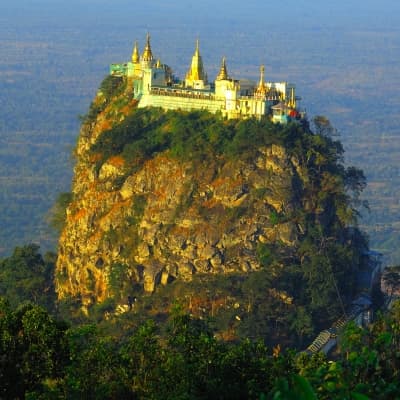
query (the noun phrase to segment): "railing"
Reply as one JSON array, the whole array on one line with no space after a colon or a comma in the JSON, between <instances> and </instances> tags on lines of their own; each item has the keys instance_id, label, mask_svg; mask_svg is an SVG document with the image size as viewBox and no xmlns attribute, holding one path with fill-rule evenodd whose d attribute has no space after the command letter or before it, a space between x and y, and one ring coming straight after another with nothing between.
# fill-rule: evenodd
<instances>
[{"instance_id":1,"label":"railing","mask_svg":"<svg viewBox=\"0 0 400 400\"><path fill-rule=\"evenodd\" d=\"M364 311L363 307L355 304L351 308L346 316L343 316L333 323L329 329L321 331L309 346L303 352L310 354L314 354L318 352L323 351L330 341L334 341L334 344L336 344L338 334L343 327L350 321L355 319Z\"/></svg>"},{"instance_id":2,"label":"railing","mask_svg":"<svg viewBox=\"0 0 400 400\"><path fill-rule=\"evenodd\" d=\"M215 100L215 95L212 93L192 91L190 90L180 90L167 88L153 87L152 87L149 94L156 95L164 96L181 97L193 99L210 100Z\"/></svg>"}]
</instances>

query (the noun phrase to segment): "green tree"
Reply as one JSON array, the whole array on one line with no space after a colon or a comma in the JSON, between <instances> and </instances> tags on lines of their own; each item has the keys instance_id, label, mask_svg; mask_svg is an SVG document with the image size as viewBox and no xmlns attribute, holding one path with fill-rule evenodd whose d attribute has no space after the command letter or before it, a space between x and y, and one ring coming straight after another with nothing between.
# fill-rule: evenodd
<instances>
[{"instance_id":1,"label":"green tree","mask_svg":"<svg viewBox=\"0 0 400 400\"><path fill-rule=\"evenodd\" d=\"M34 244L30 244L22 247L16 247L12 255L0 261L0 295L7 297L13 307L24 301L31 301L46 307L51 308L54 303L55 295L53 281L55 256L48 253L44 260L39 251L39 246Z\"/></svg>"},{"instance_id":2,"label":"green tree","mask_svg":"<svg viewBox=\"0 0 400 400\"><path fill-rule=\"evenodd\" d=\"M164 354L159 342L154 323L148 321L139 327L136 331L122 347L120 353L125 365L123 378L126 386L136 395L140 398L158 398L154 395L164 389L162 380L163 376L162 370L162 366L164 359Z\"/></svg>"},{"instance_id":3,"label":"green tree","mask_svg":"<svg viewBox=\"0 0 400 400\"><path fill-rule=\"evenodd\" d=\"M295 331L298 337L298 342L300 349L303 345L303 339L306 337L310 337L314 332L314 327L311 314L307 312L305 306L298 306L291 320L290 328Z\"/></svg>"},{"instance_id":4,"label":"green tree","mask_svg":"<svg viewBox=\"0 0 400 400\"><path fill-rule=\"evenodd\" d=\"M70 361L65 370L64 380L62 384L62 391L66 394L66 398L81 399L117 399L121 398L128 399L132 398L130 390L124 385L123 376L123 370L119 358L117 342L110 337L101 335L98 330L94 325L84 325L79 327L69 329L66 333L66 338L68 342Z\"/></svg>"},{"instance_id":5,"label":"green tree","mask_svg":"<svg viewBox=\"0 0 400 400\"><path fill-rule=\"evenodd\" d=\"M28 302L19 306L15 311L11 311L5 300L0 301L0 324L1 330L0 353L0 369L2 397L7 399L24 398L30 393L42 393L50 382L57 382L62 376L64 368L68 358L68 353L64 339L64 334L67 328L65 324L55 320L41 307Z\"/></svg>"},{"instance_id":6,"label":"green tree","mask_svg":"<svg viewBox=\"0 0 400 400\"><path fill-rule=\"evenodd\" d=\"M324 116L320 115L316 116L312 119L312 128L314 132L318 135L328 136L329 137L335 135L337 135L337 131L332 125L328 118Z\"/></svg>"},{"instance_id":7,"label":"green tree","mask_svg":"<svg viewBox=\"0 0 400 400\"><path fill-rule=\"evenodd\" d=\"M202 320L193 318L177 309L173 314L168 329L168 357L165 364L168 378L165 382L165 387L169 388L170 392L170 399L177 398L194 398L198 399L209 398L216 398L217 394L220 390L221 381L219 369L219 357L221 349L213 336L212 332L207 324Z\"/></svg>"},{"instance_id":8,"label":"green tree","mask_svg":"<svg viewBox=\"0 0 400 400\"><path fill-rule=\"evenodd\" d=\"M296 374L292 374L287 378L279 378L276 383L274 388L271 393L271 399L276 400L317 400L317 397L309 382L303 377Z\"/></svg>"}]
</instances>

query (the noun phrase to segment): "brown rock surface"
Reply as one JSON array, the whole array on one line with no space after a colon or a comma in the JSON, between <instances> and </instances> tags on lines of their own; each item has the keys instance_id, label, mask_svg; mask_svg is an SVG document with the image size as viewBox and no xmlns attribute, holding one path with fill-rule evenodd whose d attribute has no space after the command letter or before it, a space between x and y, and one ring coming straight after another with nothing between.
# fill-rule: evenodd
<instances>
[{"instance_id":1,"label":"brown rock surface","mask_svg":"<svg viewBox=\"0 0 400 400\"><path fill-rule=\"evenodd\" d=\"M83 125L76 151L77 157L73 187L74 200L67 210L67 221L59 243L59 255L57 263L57 289L59 297L80 296L84 305L89 306L94 303L104 301L112 292L110 284L111 276L117 265L125 267L125 275L134 281L141 284L146 291L152 291L161 281L162 274L168 272L168 277L188 280L194 273L221 273L233 271L249 272L260 267L256 252L258 243L267 243L279 240L289 246L294 246L298 238L298 226L290 221L279 222L271 220L271 213L280 213L298 207L293 196L293 176L302 170L298 160L288 155L283 147L275 145L260 147L253 161L223 160L213 163L208 162L194 168L190 162L182 162L170 156L168 152L160 152L130 172L123 159L114 156L104 161L100 166L89 150L101 131L101 126L105 124L104 116L100 113L96 123Z\"/></svg>"}]
</instances>

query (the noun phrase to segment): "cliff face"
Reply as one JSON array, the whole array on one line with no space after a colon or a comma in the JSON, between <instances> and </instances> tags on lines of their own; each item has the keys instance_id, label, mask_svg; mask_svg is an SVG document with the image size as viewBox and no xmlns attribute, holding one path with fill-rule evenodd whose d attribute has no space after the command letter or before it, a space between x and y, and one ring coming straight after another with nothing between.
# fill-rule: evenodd
<instances>
[{"instance_id":1,"label":"cliff face","mask_svg":"<svg viewBox=\"0 0 400 400\"><path fill-rule=\"evenodd\" d=\"M316 150L323 145L320 139L305 152L296 149L315 139L300 127L275 127L268 122L244 121L224 121L205 113L164 112L160 110L138 110L125 92L109 98L99 93L92 105L91 112L82 126L76 150L77 160L73 185L73 199L68 208L65 226L60 238L56 285L59 298L80 298L85 308L111 297L123 298L135 287L141 287L147 292L153 292L157 286L175 280L190 280L197 274L225 274L233 272L246 273L259 270L269 262L261 250L267 246L279 247L279 251L299 263L309 260L306 249L299 255L299 247L311 224L317 223L321 230L340 225L348 209L346 203L340 213L336 201L331 200L343 189L343 183L324 171L325 165L335 165L336 156L329 160ZM292 143L290 150L285 142ZM305 136L297 140L296 135Z\"/></svg>"},{"instance_id":2,"label":"cliff face","mask_svg":"<svg viewBox=\"0 0 400 400\"><path fill-rule=\"evenodd\" d=\"M61 297L68 295L80 295L86 304L103 300L110 295L110 276L114 267L124 265L127 280L143 283L145 291L153 291L156 284L169 278L190 279L194 273L222 273L237 270L245 272L260 269L260 264L256 252L258 242L280 241L289 246L296 244L298 229L293 222L271 222L272 212L288 211L297 205L293 197L292 183L298 161L290 159L282 147L274 145L259 148L255 159L247 162L233 161L204 163L194 168L190 162L181 162L163 153L145 161L137 171L126 174L126 164L122 157L113 157L104 162L96 174L94 164L85 155L94 136L86 135L84 126L77 148L78 157L73 188L74 201L68 209L66 226L61 236L57 268L64 281L58 281L58 292ZM124 176L122 186L116 190L118 178Z\"/></svg>"}]
</instances>

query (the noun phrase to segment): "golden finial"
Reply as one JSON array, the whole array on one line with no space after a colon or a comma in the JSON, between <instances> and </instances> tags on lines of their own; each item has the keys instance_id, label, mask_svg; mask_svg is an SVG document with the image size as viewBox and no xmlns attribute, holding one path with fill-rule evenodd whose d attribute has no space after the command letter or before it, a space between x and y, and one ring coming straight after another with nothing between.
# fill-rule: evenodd
<instances>
[{"instance_id":1,"label":"golden finial","mask_svg":"<svg viewBox=\"0 0 400 400\"><path fill-rule=\"evenodd\" d=\"M228 76L226 65L226 60L224 56L222 59L220 70L217 76L216 80L225 80L229 79Z\"/></svg>"},{"instance_id":2,"label":"golden finial","mask_svg":"<svg viewBox=\"0 0 400 400\"><path fill-rule=\"evenodd\" d=\"M142 59L143 61L148 62L153 60L153 57L150 42L150 35L151 34L147 33L146 38L146 44L143 52Z\"/></svg>"},{"instance_id":3,"label":"golden finial","mask_svg":"<svg viewBox=\"0 0 400 400\"><path fill-rule=\"evenodd\" d=\"M132 63L139 63L140 59L138 48L138 44L136 40L134 46L134 47L132 55Z\"/></svg>"},{"instance_id":4,"label":"golden finial","mask_svg":"<svg viewBox=\"0 0 400 400\"><path fill-rule=\"evenodd\" d=\"M162 66L160 59L157 59L156 66L156 68L161 68Z\"/></svg>"},{"instance_id":5,"label":"golden finial","mask_svg":"<svg viewBox=\"0 0 400 400\"><path fill-rule=\"evenodd\" d=\"M265 67L266 66L262 65L260 67L260 75L259 88L264 87L265 71Z\"/></svg>"},{"instance_id":6,"label":"golden finial","mask_svg":"<svg viewBox=\"0 0 400 400\"><path fill-rule=\"evenodd\" d=\"M292 87L290 89L290 95L288 103L288 106L294 109L296 108L296 102L295 89L296 88Z\"/></svg>"}]
</instances>

